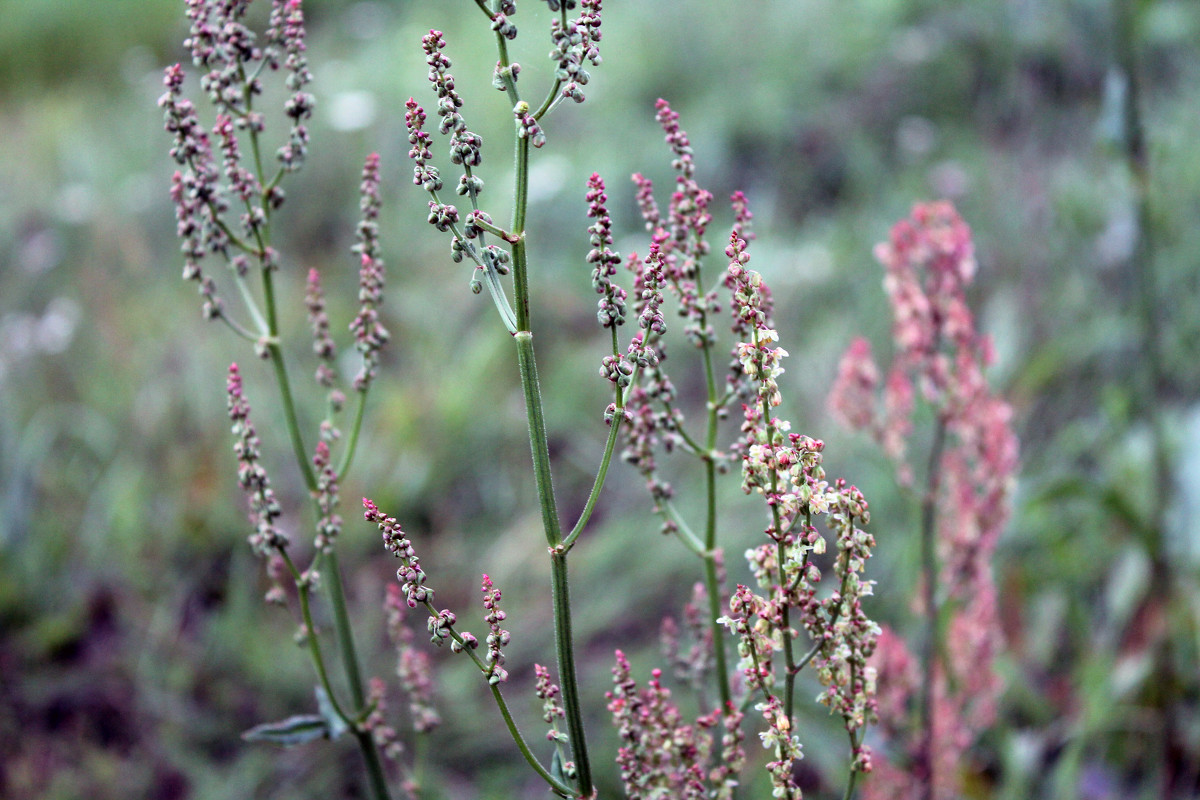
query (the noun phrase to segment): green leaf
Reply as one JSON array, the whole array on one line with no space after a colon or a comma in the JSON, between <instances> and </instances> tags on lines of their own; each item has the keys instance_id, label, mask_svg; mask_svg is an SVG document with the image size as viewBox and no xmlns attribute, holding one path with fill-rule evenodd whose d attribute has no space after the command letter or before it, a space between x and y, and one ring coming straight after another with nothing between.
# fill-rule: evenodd
<instances>
[{"instance_id":1,"label":"green leaf","mask_svg":"<svg viewBox=\"0 0 1200 800\"><path fill-rule=\"evenodd\" d=\"M242 734L242 738L247 741L265 741L288 747L304 744L321 738L336 739L346 732L349 726L336 711L323 687L318 685L315 689L318 710L317 714L296 715L277 722L260 724Z\"/></svg>"},{"instance_id":2,"label":"green leaf","mask_svg":"<svg viewBox=\"0 0 1200 800\"><path fill-rule=\"evenodd\" d=\"M322 738L331 738L328 724L322 716L310 714L293 716L277 722L260 724L244 732L241 737L247 741L264 741L288 747L304 744Z\"/></svg>"}]
</instances>

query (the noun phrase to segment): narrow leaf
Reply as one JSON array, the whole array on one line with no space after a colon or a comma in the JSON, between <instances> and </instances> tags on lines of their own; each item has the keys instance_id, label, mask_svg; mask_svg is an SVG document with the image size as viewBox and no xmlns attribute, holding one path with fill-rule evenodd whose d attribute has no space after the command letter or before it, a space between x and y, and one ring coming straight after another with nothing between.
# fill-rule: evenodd
<instances>
[{"instance_id":1,"label":"narrow leaf","mask_svg":"<svg viewBox=\"0 0 1200 800\"><path fill-rule=\"evenodd\" d=\"M309 714L293 716L277 722L260 724L244 732L241 737L247 741L265 741L288 747L306 743L323 738L330 738L329 726L322 716Z\"/></svg>"}]
</instances>

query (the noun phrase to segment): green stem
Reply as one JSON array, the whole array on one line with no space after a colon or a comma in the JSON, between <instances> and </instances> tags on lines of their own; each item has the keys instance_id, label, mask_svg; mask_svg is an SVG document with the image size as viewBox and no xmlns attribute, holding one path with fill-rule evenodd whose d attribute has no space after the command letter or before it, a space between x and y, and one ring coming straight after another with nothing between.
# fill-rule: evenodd
<instances>
[{"instance_id":1,"label":"green stem","mask_svg":"<svg viewBox=\"0 0 1200 800\"><path fill-rule=\"evenodd\" d=\"M323 576L327 585L335 626L335 632L352 700L357 710L363 708L366 701L366 697L360 672L359 663L353 638L353 631L346 605L344 587L342 583L336 551L331 549L324 553L326 564Z\"/></svg>"},{"instance_id":2,"label":"green stem","mask_svg":"<svg viewBox=\"0 0 1200 800\"><path fill-rule=\"evenodd\" d=\"M817 641L812 647L795 665L795 669L797 672L802 671L821 650L824 643L823 641Z\"/></svg>"},{"instance_id":3,"label":"green stem","mask_svg":"<svg viewBox=\"0 0 1200 800\"><path fill-rule=\"evenodd\" d=\"M326 693L335 712L344 721L349 725L352 721L340 706L331 683L317 636L311 611L310 584L304 580L285 549L277 548L297 587L302 619L304 623L306 639L319 681Z\"/></svg>"},{"instance_id":4,"label":"green stem","mask_svg":"<svg viewBox=\"0 0 1200 800\"><path fill-rule=\"evenodd\" d=\"M355 454L362 426L368 391L364 389L358 393L354 418L350 432L347 439L342 459L336 471L337 478L339 482L343 479L349 469Z\"/></svg>"},{"instance_id":5,"label":"green stem","mask_svg":"<svg viewBox=\"0 0 1200 800\"><path fill-rule=\"evenodd\" d=\"M317 483L308 452L304 445L284 360L282 350L278 343L279 334L272 271L268 269L263 269L263 282L269 340L267 346L268 353L273 365L280 390L285 419L297 464L300 469L306 485L310 492L317 490Z\"/></svg>"},{"instance_id":6,"label":"green stem","mask_svg":"<svg viewBox=\"0 0 1200 800\"><path fill-rule=\"evenodd\" d=\"M255 343L259 341L260 337L230 317L228 313L223 309L218 309L217 316L238 336L250 342Z\"/></svg>"},{"instance_id":7,"label":"green stem","mask_svg":"<svg viewBox=\"0 0 1200 800\"><path fill-rule=\"evenodd\" d=\"M717 675L718 691L722 709L728 709L732 701L732 695L726 657L724 629L716 620L723 615L721 589L716 560L716 505L715 460L710 456L705 462L707 502L706 529L704 563L706 591L709 603L709 621L713 637L714 659Z\"/></svg>"},{"instance_id":8,"label":"green stem","mask_svg":"<svg viewBox=\"0 0 1200 800\"><path fill-rule=\"evenodd\" d=\"M796 678L799 671L795 658L790 621L790 605L784 601L781 605L781 627L784 641L783 645L786 668L784 678L784 709L789 722L794 721L794 699ZM783 565L786 557L784 546L782 540L777 543L777 559L779 563L779 584L782 588L786 583ZM773 506L772 511L775 518L776 531L780 526L780 521L777 509Z\"/></svg>"},{"instance_id":9,"label":"green stem","mask_svg":"<svg viewBox=\"0 0 1200 800\"><path fill-rule=\"evenodd\" d=\"M620 425L623 418L623 405L618 402L615 412L611 421L609 433L603 453L599 469L583 511L575 525L563 541L563 546L568 550L574 545L575 541L583 531L593 512L605 482L607 473L619 434Z\"/></svg>"},{"instance_id":10,"label":"green stem","mask_svg":"<svg viewBox=\"0 0 1200 800\"><path fill-rule=\"evenodd\" d=\"M703 541L695 534L682 516L669 500L663 500L660 504L660 512L675 524L675 533L686 547L697 556L705 558L706 554Z\"/></svg>"},{"instance_id":11,"label":"green stem","mask_svg":"<svg viewBox=\"0 0 1200 800\"><path fill-rule=\"evenodd\" d=\"M845 791L843 795L843 800L851 800L857 779L858 771L853 761L852 763ZM848 731L850 739L852 754L856 753L861 743L859 738L854 731Z\"/></svg>"},{"instance_id":12,"label":"green stem","mask_svg":"<svg viewBox=\"0 0 1200 800\"><path fill-rule=\"evenodd\" d=\"M553 600L557 661L569 734L578 772L580 795L587 798L593 791L575 668L566 554L553 490L547 431L545 425L531 332L521 329L515 335L522 386L525 400L535 479L545 534L551 551ZM527 296L517 285L518 315L528 312Z\"/></svg>"},{"instance_id":13,"label":"green stem","mask_svg":"<svg viewBox=\"0 0 1200 800\"><path fill-rule=\"evenodd\" d=\"M517 138L515 159L516 177L514 218L512 227L515 235L522 237L512 247L514 291L516 302L515 312L518 331L530 331L529 291L528 278L527 245L524 227L528 194L528 171L529 143L527 138Z\"/></svg>"},{"instance_id":14,"label":"green stem","mask_svg":"<svg viewBox=\"0 0 1200 800\"><path fill-rule=\"evenodd\" d=\"M575 759L579 785L579 796L585 798L593 797L593 787L586 741L573 648L573 641L567 558L566 552L554 552L551 557L552 575L552 598L554 609L557 657L562 694L570 742Z\"/></svg>"},{"instance_id":15,"label":"green stem","mask_svg":"<svg viewBox=\"0 0 1200 800\"><path fill-rule=\"evenodd\" d=\"M361 710L367 704L350 621L336 551L331 549L324 553L326 564L324 574L333 613L335 632L342 658L342 664L355 708ZM373 736L368 732L355 727L355 736L365 763L373 797L377 800L388 800L390 795L381 758Z\"/></svg>"},{"instance_id":16,"label":"green stem","mask_svg":"<svg viewBox=\"0 0 1200 800\"><path fill-rule=\"evenodd\" d=\"M562 543L561 532L553 489L547 432L541 402L540 390L531 334L528 330L520 330L514 336L518 352L518 362L526 405L528 427L532 453L536 488L538 494L544 530L550 548L559 547Z\"/></svg>"},{"instance_id":17,"label":"green stem","mask_svg":"<svg viewBox=\"0 0 1200 800\"><path fill-rule=\"evenodd\" d=\"M519 730L510 712L504 699L496 685L491 685L491 691L507 727L511 735L525 759L540 777L546 781L555 793L562 797L567 798L575 796L575 790L554 777L540 762L530 749Z\"/></svg>"},{"instance_id":18,"label":"green stem","mask_svg":"<svg viewBox=\"0 0 1200 800\"><path fill-rule=\"evenodd\" d=\"M389 800L390 792L387 783L386 775L379 751L372 734L368 731L355 728L354 735L365 763L370 785L372 797L376 800Z\"/></svg>"}]
</instances>

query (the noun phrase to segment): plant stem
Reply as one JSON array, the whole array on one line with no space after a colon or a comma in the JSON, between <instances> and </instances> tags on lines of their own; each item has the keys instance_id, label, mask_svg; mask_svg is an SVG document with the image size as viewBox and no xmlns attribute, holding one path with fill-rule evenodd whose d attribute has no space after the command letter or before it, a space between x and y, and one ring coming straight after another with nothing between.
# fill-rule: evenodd
<instances>
[{"instance_id":1,"label":"plant stem","mask_svg":"<svg viewBox=\"0 0 1200 800\"><path fill-rule=\"evenodd\" d=\"M512 233L520 239L512 245L513 277L518 331L514 334L525 402L536 484L546 538L551 551L555 636L559 676L572 750L576 763L580 797L591 797L593 789L574 660L567 562L553 489L548 443L530 325L530 305L525 227L528 200L529 140L518 136L515 147L515 179Z\"/></svg>"},{"instance_id":2,"label":"plant stem","mask_svg":"<svg viewBox=\"0 0 1200 800\"><path fill-rule=\"evenodd\" d=\"M848 778L846 788L843 796L843 800L851 800L856 782L858 771L853 761ZM860 745L859 739L853 731L848 731L851 745L852 754L856 754Z\"/></svg>"},{"instance_id":3,"label":"plant stem","mask_svg":"<svg viewBox=\"0 0 1200 800\"><path fill-rule=\"evenodd\" d=\"M295 458L310 492L316 492L317 480L300 433L298 419L281 348L278 344L278 323L272 273L269 268L263 271L264 300L269 337L268 352L274 366ZM331 548L324 555L329 598L334 614L334 626L356 715L365 705L365 696L337 559L336 551ZM352 725L356 740L364 759L373 800L389 800L390 796L378 749L370 733ZM345 719L345 714L339 709L327 675L316 637L309 606L308 587L303 585L300 589L302 609L310 640L311 650L322 683L337 713ZM353 438L357 439L365 397L360 397ZM348 468L353 448L353 440L342 469ZM298 577L295 568L289 563L294 577Z\"/></svg>"},{"instance_id":4,"label":"plant stem","mask_svg":"<svg viewBox=\"0 0 1200 800\"><path fill-rule=\"evenodd\" d=\"M311 657L318 675L318 680L325 691L334 710L341 718L349 724L351 720L341 707L333 690L316 633L311 611L310 584L301 580L301 575L285 548L278 548L278 552L290 573L297 587L302 619Z\"/></svg>"},{"instance_id":5,"label":"plant stem","mask_svg":"<svg viewBox=\"0 0 1200 800\"><path fill-rule=\"evenodd\" d=\"M569 737L576 763L579 785L579 797L592 798L593 789L579 694L579 689L574 658L568 571L566 552L553 552L551 556L552 585L558 667Z\"/></svg>"},{"instance_id":6,"label":"plant stem","mask_svg":"<svg viewBox=\"0 0 1200 800\"><path fill-rule=\"evenodd\" d=\"M726 658L724 629L716 620L722 616L722 597L717 565L716 542L716 510L715 459L710 456L705 462L707 502L704 561L706 591L709 603L709 621L713 636L713 653L721 707L725 712L731 707L732 695Z\"/></svg>"},{"instance_id":7,"label":"plant stem","mask_svg":"<svg viewBox=\"0 0 1200 800\"><path fill-rule=\"evenodd\" d=\"M718 691L723 711L731 708L732 696L725 646L725 632L717 620L722 614L722 591L717 568L717 532L716 443L718 431L719 401L712 357L712 346L706 341L702 351L704 364L707 396L707 423L704 459L706 490L705 550L704 554L706 591L709 602L709 622L713 640L713 654L717 675ZM707 312L703 312L699 324L702 331L707 328ZM700 260L696 259L696 282L700 282Z\"/></svg>"},{"instance_id":8,"label":"plant stem","mask_svg":"<svg viewBox=\"0 0 1200 800\"><path fill-rule=\"evenodd\" d=\"M553 490L548 441L542 406L531 332L522 329L514 337L518 350L518 359L526 407L535 478L546 538L551 551L552 581L556 649L560 681L570 738L579 778L580 796L591 796L592 786L574 659L567 563ZM518 316L528 307L527 297L518 289Z\"/></svg>"},{"instance_id":9,"label":"plant stem","mask_svg":"<svg viewBox=\"0 0 1200 800\"><path fill-rule=\"evenodd\" d=\"M372 734L368 731L355 727L353 732L364 760L370 784L371 796L376 800L389 800L390 796L383 764L376 744Z\"/></svg>"},{"instance_id":10,"label":"plant stem","mask_svg":"<svg viewBox=\"0 0 1200 800\"><path fill-rule=\"evenodd\" d=\"M544 529L548 544L551 548L558 547L562 542L560 526L553 489L547 432L542 407L531 333L527 330L521 330L514 335L518 352L518 362L526 405L528 425L536 484Z\"/></svg>"},{"instance_id":11,"label":"plant stem","mask_svg":"<svg viewBox=\"0 0 1200 800\"><path fill-rule=\"evenodd\" d=\"M349 469L355 454L362 426L368 392L363 388L358 394L352 427L348 436L342 458L336 472L337 479L341 481Z\"/></svg>"},{"instance_id":12,"label":"plant stem","mask_svg":"<svg viewBox=\"0 0 1200 800\"><path fill-rule=\"evenodd\" d=\"M353 630L349 618L336 550L330 549L324 555L326 566L322 573L328 588L329 599L333 613L335 632L342 658L343 666L353 702L356 710L364 708L366 701L355 644L353 638Z\"/></svg>"},{"instance_id":13,"label":"plant stem","mask_svg":"<svg viewBox=\"0 0 1200 800\"><path fill-rule=\"evenodd\" d=\"M262 273L269 340L267 346L268 353L273 365L280 391L285 419L297 464L302 474L306 486L310 492L317 491L317 481L310 462L310 458L302 439L298 418L284 361L282 349L278 344L279 334L272 271L265 268Z\"/></svg>"},{"instance_id":14,"label":"plant stem","mask_svg":"<svg viewBox=\"0 0 1200 800\"><path fill-rule=\"evenodd\" d=\"M570 532L562 542L563 546L569 550L582 532L590 518L604 485L618 436L624 409L623 405L618 403L611 421L609 434L605 446L600 466L591 491L579 518L577 522Z\"/></svg>"},{"instance_id":15,"label":"plant stem","mask_svg":"<svg viewBox=\"0 0 1200 800\"><path fill-rule=\"evenodd\" d=\"M925 632L921 653L921 683L920 706L921 740L919 762L923 800L932 800L934 795L934 764L933 699L935 659L938 648L938 609L936 600L937 574L936 542L937 498L940 486L942 455L945 445L946 421L940 412L935 425L928 466L926 491L922 500L920 540Z\"/></svg>"},{"instance_id":16,"label":"plant stem","mask_svg":"<svg viewBox=\"0 0 1200 800\"><path fill-rule=\"evenodd\" d=\"M1155 244L1150 192L1150 166L1141 111L1141 86L1137 47L1137 10L1131 0L1116 0L1116 53L1120 68L1127 80L1122 115L1124 155L1132 178L1136 213L1135 241L1130 266L1135 275L1142 338L1141 405L1152 434L1153 486L1154 497L1146 546L1150 557L1153 592L1166 599L1167 618L1174 603L1174 578L1167 547L1167 510L1171 501L1172 485L1168 435L1159 395L1165 376L1158 286L1155 265ZM1171 635L1168 629L1155 651L1154 682L1162 716L1161 754L1163 771L1162 797L1167 800L1176 796L1176 788L1189 768L1186 748L1179 740L1176 710L1179 694Z\"/></svg>"},{"instance_id":17,"label":"plant stem","mask_svg":"<svg viewBox=\"0 0 1200 800\"><path fill-rule=\"evenodd\" d=\"M491 690L507 727L523 756L539 776L547 782L555 793L563 797L571 797L574 793L573 789L552 776L538 760L532 752L520 732L497 685L492 685Z\"/></svg>"}]
</instances>

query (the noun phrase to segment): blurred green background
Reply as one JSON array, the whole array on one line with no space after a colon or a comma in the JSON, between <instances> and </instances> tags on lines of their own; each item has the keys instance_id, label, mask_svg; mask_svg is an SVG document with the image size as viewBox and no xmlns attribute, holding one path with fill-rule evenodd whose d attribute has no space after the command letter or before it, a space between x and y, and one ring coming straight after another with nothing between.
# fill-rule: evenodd
<instances>
[{"instance_id":1,"label":"blurred green background","mask_svg":"<svg viewBox=\"0 0 1200 800\"><path fill-rule=\"evenodd\" d=\"M586 495L603 442L608 385L595 374L604 351L588 277L584 182L593 169L606 177L621 252L645 248L627 174L642 170L665 192L672 177L652 103L668 97L693 140L700 180L720 198L741 187L756 213L755 265L776 291L780 336L789 352L785 406L797 429L827 439L829 471L859 483L875 509L881 618L902 625L915 582L914 515L878 452L834 426L823 405L841 350L860 332L886 351L888 312L871 248L917 200L950 197L975 231L981 271L971 299L999 354L992 381L1016 406L1023 461L1016 511L995 563L1008 648L999 664L1007 685L1000 721L964 765L968 797L1151 798L1164 771L1156 741L1167 709L1184 735L1178 769L1200 766L1197 678L1200 447L1198 274L1200 251L1200 5L1162 0L1140 5L1152 205L1166 376L1152 399L1137 389L1144 351L1135 301L1136 206L1119 145L1121 80L1114 68L1112 8L1100 0L749 0L739 3L650 0L605 8L603 55L584 105L553 113L535 165L530 225L539 345L562 513L572 519ZM283 751L241 743L240 732L260 722L310 710L313 677L288 615L262 606L263 571L250 553L224 404L224 369L239 361L288 527L303 551L310 529L268 368L223 327L202 322L192 286L183 283L167 183L173 169L158 107L163 65L185 60L183 3L172 0L0 0L0 797L11 798L359 797L357 753L342 743ZM303 414L314 426L320 412L301 300L307 267L323 270L336 331L352 318L357 274L352 245L361 158L379 149L385 168L382 237L389 269L385 319L394 336L369 411L363 453L347 486L342 557L370 673L393 675L378 602L394 568L355 509L367 492L406 524L444 601L477 631L478 572L486 570L504 591L512 630L510 700L533 737L540 728L529 663L551 658L546 576L513 352L487 300L468 293L468 271L448 261L448 241L424 224L425 198L411 185L402 104L411 95L432 106L418 38L431 27L445 29L469 123L484 135L486 195L504 218L511 116L490 84L493 45L471 2L306 2L317 109L310 159L279 218L285 315ZM654 663L659 613L677 614L700 570L678 543L660 536L636 474L620 465L573 565L582 660L605 796L617 790L603 700L615 646L633 650L640 680ZM445 717L429 768L443 797L540 797L465 663L436 651ZM1154 441L1144 419L1152 402L1164 413L1172 447L1167 549L1176 573L1169 594L1151 579ZM838 728L814 707L802 729L809 797L840 797ZM545 78L545 5L523 0L516 51L528 83ZM757 529L731 476L726 547L734 580ZM1164 687L1151 665L1164 639L1179 679ZM720 210L714 229L715 261L731 216ZM690 401L699 386L676 377Z\"/></svg>"}]
</instances>

